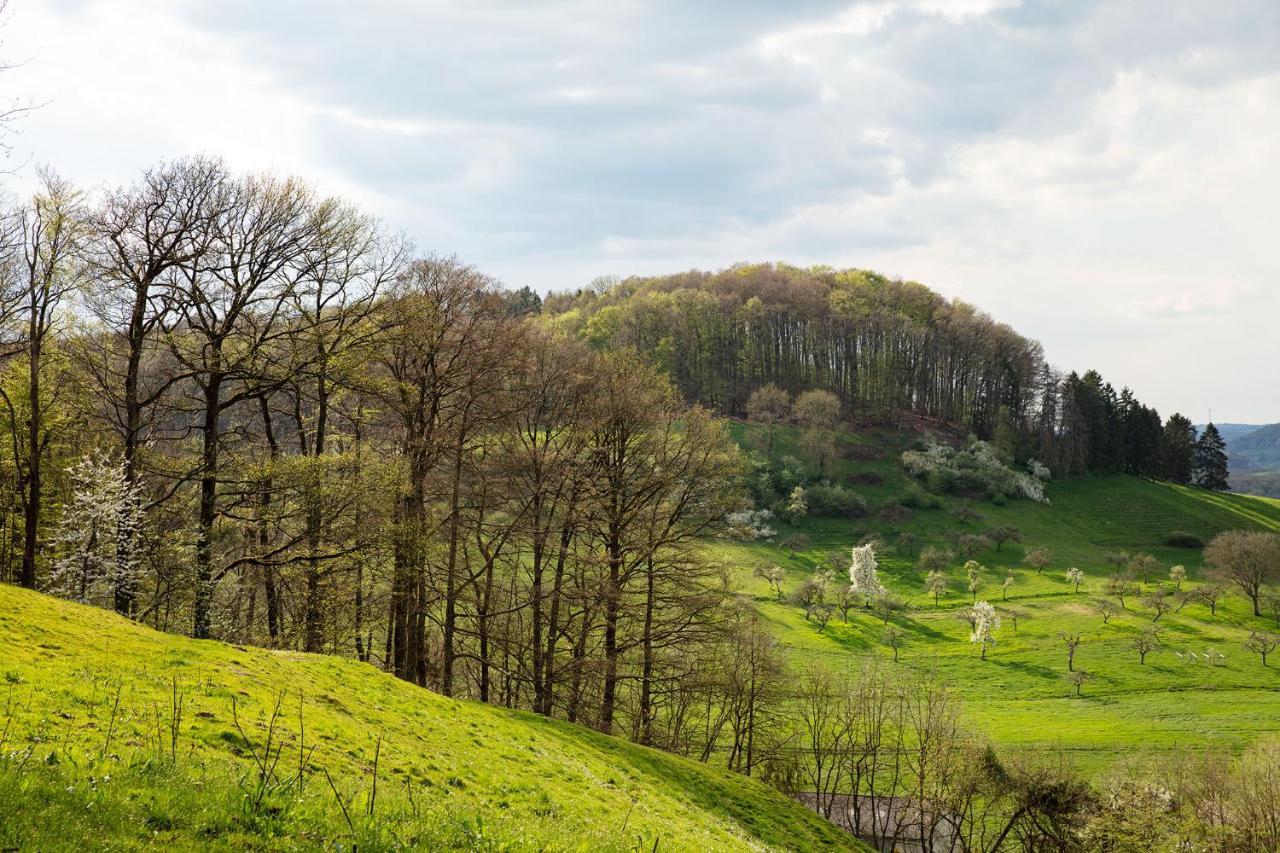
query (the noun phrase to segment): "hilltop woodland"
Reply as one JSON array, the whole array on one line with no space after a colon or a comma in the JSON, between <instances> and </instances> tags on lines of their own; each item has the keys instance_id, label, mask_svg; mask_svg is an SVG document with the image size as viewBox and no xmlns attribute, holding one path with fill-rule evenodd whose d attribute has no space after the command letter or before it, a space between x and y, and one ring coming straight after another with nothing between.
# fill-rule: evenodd
<instances>
[{"instance_id":1,"label":"hilltop woodland","mask_svg":"<svg viewBox=\"0 0 1280 853\"><path fill-rule=\"evenodd\" d=\"M150 627L228 642L353 657L435 692L552 715L814 793L829 813L836 794L863 791L941 803L962 821L969 849L1075 843L1092 791L1064 768L1005 762L960 724L956 702L940 684L871 668L855 676L795 672L726 565L705 551L708 537L769 537L770 515L856 517L868 510L857 489L827 481L839 429L872 424L935 433L902 458L919 485L906 502L927 503L943 493L1039 502L1046 479L1110 471L1225 489L1222 438L1176 414L1166 419L1093 373L1062 375L1049 366L1039 346L963 303L865 271L760 266L615 282L546 298L509 289L451 257L423 256L363 213L292 178L235 175L213 159L166 162L127 185L90 197L51 173L33 198L9 207L0 221L0 508L0 579L117 611ZM1260 611L1275 573L1273 536L1241 533L1214 543L1212 555ZM830 619L835 608L897 607L874 579L875 541L848 588L808 589L806 618ZM1265 755L1221 764L1223 815L1253 803L1246 781ZM782 425L800 429L803 461L780 461L772 445ZM981 647L996 618L973 584L971 627ZM750 419L768 447L741 449L723 417ZM953 553L932 552L939 569L968 546L958 539ZM1103 806L1088 831L1110 831Z\"/></svg>"}]
</instances>

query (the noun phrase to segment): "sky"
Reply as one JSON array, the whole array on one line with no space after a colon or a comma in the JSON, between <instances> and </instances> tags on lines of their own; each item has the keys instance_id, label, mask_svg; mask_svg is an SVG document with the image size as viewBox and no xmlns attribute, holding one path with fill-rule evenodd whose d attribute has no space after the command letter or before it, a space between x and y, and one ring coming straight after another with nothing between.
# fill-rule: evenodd
<instances>
[{"instance_id":1,"label":"sky","mask_svg":"<svg viewBox=\"0 0 1280 853\"><path fill-rule=\"evenodd\" d=\"M18 121L1 184L20 194L43 163L91 190L121 184L162 159L200 153L220 155L236 170L290 172L363 206L428 252L455 254L513 287L570 290L605 275L656 274L757 260L858 267L925 283L945 295L970 302L1043 344L1052 364L1067 369L1094 369L1165 414L1180 410L1196 421L1280 421L1280 4L1277 0L720 0L672 2L415 2L387 0L10 0L0 28L0 97L39 106Z\"/></svg>"}]
</instances>

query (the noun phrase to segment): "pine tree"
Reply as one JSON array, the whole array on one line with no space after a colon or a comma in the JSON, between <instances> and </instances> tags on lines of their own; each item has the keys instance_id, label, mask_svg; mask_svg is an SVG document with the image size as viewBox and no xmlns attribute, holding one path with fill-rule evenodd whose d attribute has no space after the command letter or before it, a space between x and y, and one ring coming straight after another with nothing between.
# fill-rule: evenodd
<instances>
[{"instance_id":1,"label":"pine tree","mask_svg":"<svg viewBox=\"0 0 1280 853\"><path fill-rule=\"evenodd\" d=\"M1209 423L1197 441L1195 447L1195 480L1197 485L1207 489L1223 491L1228 490L1228 459L1225 449L1225 442L1214 424Z\"/></svg>"}]
</instances>

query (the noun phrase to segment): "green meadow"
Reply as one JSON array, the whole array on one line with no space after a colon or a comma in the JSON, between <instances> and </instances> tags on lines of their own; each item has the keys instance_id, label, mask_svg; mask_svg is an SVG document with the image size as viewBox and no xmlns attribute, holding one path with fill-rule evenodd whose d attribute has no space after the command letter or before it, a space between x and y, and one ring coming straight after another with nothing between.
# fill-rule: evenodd
<instances>
[{"instance_id":1,"label":"green meadow","mask_svg":"<svg viewBox=\"0 0 1280 853\"><path fill-rule=\"evenodd\" d=\"M269 651L159 634L115 615L0 584L0 849L77 850L94 849L302 849L631 850L854 849L857 842L799 805L752 779L536 715L452 699L409 685L367 665L335 657Z\"/></svg>"},{"instance_id":2,"label":"green meadow","mask_svg":"<svg viewBox=\"0 0 1280 853\"><path fill-rule=\"evenodd\" d=\"M945 496L938 508L909 510L909 517L885 520L880 512L911 488L897 460L911 439L888 430L843 437L841 458L828 470L832 481L845 483L868 499L869 515L854 519L805 518L795 525L777 524L777 535L767 542L714 542L707 550L731 568L737 588L750 597L797 668L817 663L833 668L856 666L871 655L892 666L892 650L882 643L886 625L878 614L854 608L845 623L838 610L825 627L805 617L803 607L779 599L753 568L775 564L785 569L784 596L816 571L841 561L835 581L846 584L849 549L869 534L879 534L891 547L880 558L880 581L907 606L888 620L903 634L897 666L938 675L962 698L970 722L1003 750L1063 750L1086 772L1099 775L1119 760L1205 747L1237 748L1267 732L1280 731L1280 652L1267 667L1242 645L1252 630L1278 630L1274 617L1252 617L1249 601L1233 588L1218 603L1216 615L1196 601L1158 618L1161 646L1141 663L1132 642L1154 619L1141 597L1159 585L1172 589L1168 568L1186 566L1185 590L1202 583L1205 571L1200 548L1172 548L1164 540L1173 531L1184 531L1205 541L1224 529L1248 528L1280 531L1280 501L1194 489L1117 474L1049 483L1047 505L1016 499L1000 504ZM963 614L972 599L960 557L948 567L949 589L935 604L914 556L894 546L900 533L914 533L921 547L946 547L946 531L977 533L1000 525L1017 528L1021 539L974 556L984 567L978 599L991 601L1003 618L996 644L982 661ZM1114 568L1105 557L1120 550L1152 554L1162 569L1106 623L1095 607ZM1074 667L1089 674L1079 697L1069 681L1064 633L1079 635ZM1048 548L1053 562L1041 574L1023 562L1027 549ZM795 435L784 429L776 439L776 454L793 453ZM754 447L763 444L762 437L739 423L735 436ZM1086 575L1078 593L1064 575L1073 566ZM980 517L962 521L954 512L960 505ZM798 533L803 537L797 550L782 545ZM1015 578L1006 595L1002 581L1010 574Z\"/></svg>"}]
</instances>

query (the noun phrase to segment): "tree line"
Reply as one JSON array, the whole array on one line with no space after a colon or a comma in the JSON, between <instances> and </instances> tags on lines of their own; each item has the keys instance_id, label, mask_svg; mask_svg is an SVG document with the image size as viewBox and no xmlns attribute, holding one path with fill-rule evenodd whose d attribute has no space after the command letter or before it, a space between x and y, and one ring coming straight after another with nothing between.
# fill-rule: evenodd
<instances>
[{"instance_id":1,"label":"tree line","mask_svg":"<svg viewBox=\"0 0 1280 853\"><path fill-rule=\"evenodd\" d=\"M949 300L922 285L859 269L801 268L780 264L743 265L716 272L692 271L675 275L598 282L596 286L550 295L542 306L551 323L574 331L597 348L628 346L648 355L668 372L685 397L729 416L749 414L752 392L769 385L792 397L817 389L837 395L845 418L863 422L936 423L992 441L1022 462L1035 458L1060 476L1119 471L1225 489L1226 459L1217 429L1207 429L1199 441L1188 419L1176 413L1165 422L1128 389L1118 392L1095 371L1063 374L1048 363L1041 346L963 301Z\"/></svg>"}]
</instances>

